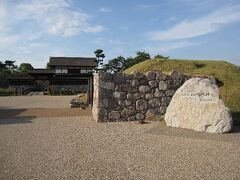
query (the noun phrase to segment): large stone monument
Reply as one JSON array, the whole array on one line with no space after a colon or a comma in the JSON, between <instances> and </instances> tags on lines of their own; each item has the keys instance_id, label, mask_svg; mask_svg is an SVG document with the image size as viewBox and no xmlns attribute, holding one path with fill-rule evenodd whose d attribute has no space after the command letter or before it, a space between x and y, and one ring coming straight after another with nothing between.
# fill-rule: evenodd
<instances>
[{"instance_id":1,"label":"large stone monument","mask_svg":"<svg viewBox=\"0 0 240 180\"><path fill-rule=\"evenodd\" d=\"M192 129L197 131L215 133L222 133L229 132L232 128L232 119L230 111L227 107L225 107L224 103L219 97L219 89L215 81L207 78L192 78L187 81L177 90L170 103L167 109L165 116L165 121L167 126L185 128Z\"/></svg>"}]
</instances>

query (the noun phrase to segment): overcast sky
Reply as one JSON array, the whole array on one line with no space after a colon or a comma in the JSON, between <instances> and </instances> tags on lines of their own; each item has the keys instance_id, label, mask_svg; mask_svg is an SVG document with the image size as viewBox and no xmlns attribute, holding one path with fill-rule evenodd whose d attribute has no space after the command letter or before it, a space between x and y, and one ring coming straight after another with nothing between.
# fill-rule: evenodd
<instances>
[{"instance_id":1,"label":"overcast sky","mask_svg":"<svg viewBox=\"0 0 240 180\"><path fill-rule=\"evenodd\" d=\"M16 60L18 64L25 62L31 63L36 68L44 67L48 61L49 56L94 56L94 50L98 48L103 49L106 55L105 61L114 57L121 55L125 57L135 55L136 51L144 51L148 52L153 56L157 54L161 54L175 58L187 59L226 60L232 63L240 65L240 0L131 0L20 0L0 0L0 60L10 59Z\"/></svg>"}]
</instances>

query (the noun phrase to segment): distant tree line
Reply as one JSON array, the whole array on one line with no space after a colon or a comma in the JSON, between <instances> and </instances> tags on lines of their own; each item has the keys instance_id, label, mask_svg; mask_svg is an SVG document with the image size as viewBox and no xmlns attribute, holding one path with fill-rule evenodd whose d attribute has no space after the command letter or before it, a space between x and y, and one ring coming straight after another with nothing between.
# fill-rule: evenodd
<instances>
[{"instance_id":1,"label":"distant tree line","mask_svg":"<svg viewBox=\"0 0 240 180\"><path fill-rule=\"evenodd\" d=\"M134 65L147 60L151 59L151 58L150 54L144 51L140 51L136 52L136 57L130 57L124 58L123 56L119 56L108 61L108 63L104 64L102 69L104 70L102 71L114 73L123 71L128 68ZM169 59L169 56L155 55L157 56L154 56L155 59Z\"/></svg>"},{"instance_id":2,"label":"distant tree line","mask_svg":"<svg viewBox=\"0 0 240 180\"><path fill-rule=\"evenodd\" d=\"M16 65L15 64L16 61L8 60L4 60L6 61L0 61L0 79L4 79L8 77L12 77L22 75L27 75L27 72L32 69L33 69L33 66L29 63L23 63L18 66Z\"/></svg>"},{"instance_id":3,"label":"distant tree line","mask_svg":"<svg viewBox=\"0 0 240 180\"><path fill-rule=\"evenodd\" d=\"M137 51L135 57L128 57L126 58L122 56L119 56L108 61L108 63L107 63L102 66L102 70L106 72L110 72L112 73L124 71L126 69L134 65L147 60L151 59L151 58L150 54L144 51ZM24 76L28 75L28 71L34 68L33 67L30 63L23 63L18 66L14 64L17 61L10 60L6 60L4 61L0 61L0 79L4 79L4 78L24 75ZM102 49L98 49L94 52L96 56L98 66L103 64L102 63L103 59L105 58L105 54L104 54ZM169 59L169 56L156 55L154 58L165 59ZM46 68L48 69L50 68L49 64L47 64ZM98 67L97 66L96 71L98 71Z\"/></svg>"}]
</instances>

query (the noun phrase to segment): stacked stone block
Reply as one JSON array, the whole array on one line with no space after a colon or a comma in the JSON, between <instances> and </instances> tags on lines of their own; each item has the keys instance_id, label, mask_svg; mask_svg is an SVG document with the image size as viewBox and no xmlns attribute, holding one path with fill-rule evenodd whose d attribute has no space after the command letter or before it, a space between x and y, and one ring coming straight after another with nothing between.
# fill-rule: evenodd
<instances>
[{"instance_id":1,"label":"stacked stone block","mask_svg":"<svg viewBox=\"0 0 240 180\"><path fill-rule=\"evenodd\" d=\"M105 73L101 72L94 75L94 87L93 106L92 111L94 119L99 122L120 121L125 121L144 120L147 116L151 115L158 114L164 115L174 93L189 77L178 72L174 71L169 75L163 73L158 71L150 71L145 74L138 72L129 75L125 74L116 73L116 74Z\"/></svg>"}]
</instances>

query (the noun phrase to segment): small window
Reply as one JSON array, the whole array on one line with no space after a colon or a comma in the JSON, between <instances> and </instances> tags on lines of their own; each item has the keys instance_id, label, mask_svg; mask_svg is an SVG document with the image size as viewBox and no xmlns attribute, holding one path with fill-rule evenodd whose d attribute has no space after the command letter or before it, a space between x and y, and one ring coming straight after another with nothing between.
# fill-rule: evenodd
<instances>
[{"instance_id":1,"label":"small window","mask_svg":"<svg viewBox=\"0 0 240 180\"><path fill-rule=\"evenodd\" d=\"M67 74L68 73L68 69L66 68L62 68L62 72L63 74Z\"/></svg>"},{"instance_id":2,"label":"small window","mask_svg":"<svg viewBox=\"0 0 240 180\"><path fill-rule=\"evenodd\" d=\"M68 69L65 67L56 67L55 72L57 74L67 74L68 73Z\"/></svg>"},{"instance_id":3,"label":"small window","mask_svg":"<svg viewBox=\"0 0 240 180\"><path fill-rule=\"evenodd\" d=\"M84 73L82 74L87 73L87 71L86 67L81 67L81 73Z\"/></svg>"},{"instance_id":4,"label":"small window","mask_svg":"<svg viewBox=\"0 0 240 180\"><path fill-rule=\"evenodd\" d=\"M60 74L61 72L61 68L57 67L56 66L55 72L56 74Z\"/></svg>"},{"instance_id":5,"label":"small window","mask_svg":"<svg viewBox=\"0 0 240 180\"><path fill-rule=\"evenodd\" d=\"M87 68L87 73L92 73L93 71L94 70L90 67Z\"/></svg>"}]
</instances>

